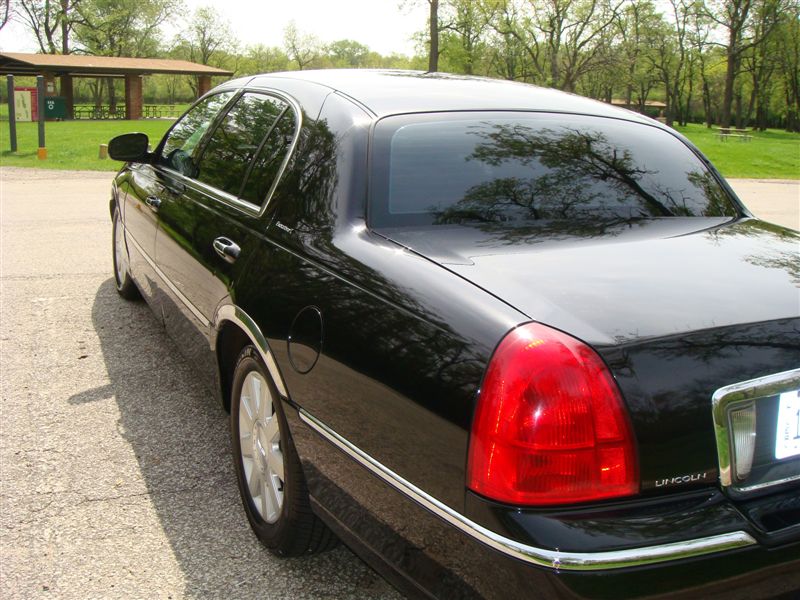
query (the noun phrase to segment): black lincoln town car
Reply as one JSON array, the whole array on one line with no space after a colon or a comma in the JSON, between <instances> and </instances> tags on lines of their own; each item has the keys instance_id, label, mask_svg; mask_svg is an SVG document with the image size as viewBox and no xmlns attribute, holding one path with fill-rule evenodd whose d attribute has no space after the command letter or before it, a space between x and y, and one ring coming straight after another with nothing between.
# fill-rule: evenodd
<instances>
[{"instance_id":1,"label":"black lincoln town car","mask_svg":"<svg viewBox=\"0 0 800 600\"><path fill-rule=\"evenodd\" d=\"M568 94L517 83L409 71L330 71L256 75L225 83L201 98L157 143L136 132L112 139L108 152L126 163L114 181L110 201L116 286L125 299L143 296L230 414L233 458L245 513L259 539L278 555L295 556L324 550L340 539L408 596L444 598L798 598L800 586L800 233L753 218L708 160L682 136L646 117Z\"/></svg>"}]
</instances>

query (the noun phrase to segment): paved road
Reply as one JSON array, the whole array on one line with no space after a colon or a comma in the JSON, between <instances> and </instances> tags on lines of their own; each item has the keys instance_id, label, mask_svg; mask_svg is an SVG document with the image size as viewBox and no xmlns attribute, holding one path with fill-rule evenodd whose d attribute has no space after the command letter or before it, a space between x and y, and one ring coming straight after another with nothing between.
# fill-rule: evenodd
<instances>
[{"instance_id":1,"label":"paved road","mask_svg":"<svg viewBox=\"0 0 800 600\"><path fill-rule=\"evenodd\" d=\"M281 561L262 548L251 533L240 505L230 455L226 415L198 383L144 304L121 301L111 280L111 240L107 202L111 174L38 172L4 168L0 170L0 382L0 598L399 598L392 588L343 546L317 557Z\"/></svg>"},{"instance_id":2,"label":"paved road","mask_svg":"<svg viewBox=\"0 0 800 600\"><path fill-rule=\"evenodd\" d=\"M0 597L7 598L192 598L398 598L395 592L345 548L307 559L276 560L256 542L241 511L231 464L226 416L197 382L144 304L123 302L116 294L111 277L110 224L106 205L111 174L40 171L5 168L0 169L0 392ZM800 183L734 183L756 214L795 228L800 224Z\"/></svg>"}]
</instances>

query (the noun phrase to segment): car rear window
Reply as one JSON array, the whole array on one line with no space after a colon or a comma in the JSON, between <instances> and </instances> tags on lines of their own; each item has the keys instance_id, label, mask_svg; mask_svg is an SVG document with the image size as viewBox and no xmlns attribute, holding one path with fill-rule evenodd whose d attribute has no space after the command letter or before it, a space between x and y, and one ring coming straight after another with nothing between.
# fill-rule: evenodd
<instances>
[{"instance_id":1,"label":"car rear window","mask_svg":"<svg viewBox=\"0 0 800 600\"><path fill-rule=\"evenodd\" d=\"M681 216L737 216L737 209L706 165L679 139L655 127L614 119L574 115L511 112L507 113L447 113L396 116L382 119L375 128L369 218L372 226L381 227L458 224L483 222L525 226L540 220L624 219Z\"/></svg>"}]
</instances>

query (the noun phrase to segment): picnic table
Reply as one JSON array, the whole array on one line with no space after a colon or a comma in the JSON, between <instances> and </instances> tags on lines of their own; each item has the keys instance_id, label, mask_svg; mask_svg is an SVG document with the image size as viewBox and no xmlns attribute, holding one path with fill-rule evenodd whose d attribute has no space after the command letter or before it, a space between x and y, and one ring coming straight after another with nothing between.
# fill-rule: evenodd
<instances>
[{"instance_id":1,"label":"picnic table","mask_svg":"<svg viewBox=\"0 0 800 600\"><path fill-rule=\"evenodd\" d=\"M95 120L126 119L126 113L124 105L118 105L115 112L111 112L107 105L103 105L98 107L90 106L74 106L74 119L91 119ZM181 112L175 105L143 105L142 110L142 118L149 119L176 118Z\"/></svg>"},{"instance_id":2,"label":"picnic table","mask_svg":"<svg viewBox=\"0 0 800 600\"><path fill-rule=\"evenodd\" d=\"M125 119L125 108L122 106L118 106L115 112L111 112L108 106L92 107L80 106L76 106L73 111L75 119L89 119L96 120L119 119Z\"/></svg>"},{"instance_id":3,"label":"picnic table","mask_svg":"<svg viewBox=\"0 0 800 600\"><path fill-rule=\"evenodd\" d=\"M730 138L735 138L742 142L748 142L752 139L752 135L749 134L750 130L746 128L718 127L717 132L720 140L725 141Z\"/></svg>"}]
</instances>

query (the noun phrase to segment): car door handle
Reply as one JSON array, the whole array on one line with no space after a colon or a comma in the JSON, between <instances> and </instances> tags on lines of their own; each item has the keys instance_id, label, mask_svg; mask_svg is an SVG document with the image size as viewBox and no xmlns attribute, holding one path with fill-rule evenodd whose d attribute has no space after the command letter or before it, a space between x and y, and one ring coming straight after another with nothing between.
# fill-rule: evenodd
<instances>
[{"instance_id":1,"label":"car door handle","mask_svg":"<svg viewBox=\"0 0 800 600\"><path fill-rule=\"evenodd\" d=\"M239 246L231 240L225 237L218 237L213 242L213 247L217 254L229 263L232 263L239 257L241 250Z\"/></svg>"},{"instance_id":2,"label":"car door handle","mask_svg":"<svg viewBox=\"0 0 800 600\"><path fill-rule=\"evenodd\" d=\"M161 204L161 199L156 196L146 196L144 203L148 206L153 210L157 212L157 211Z\"/></svg>"}]
</instances>

